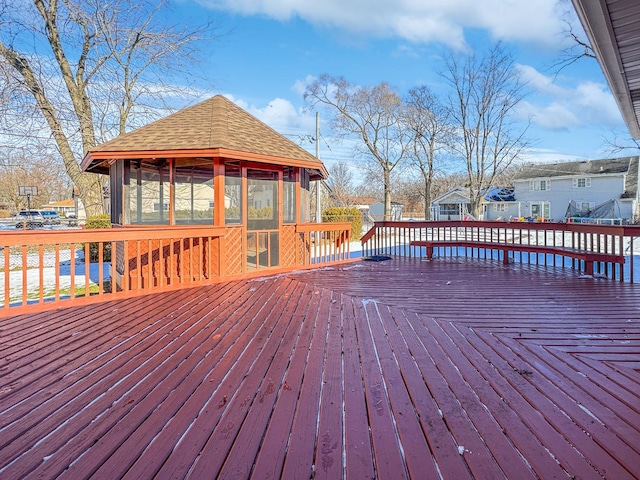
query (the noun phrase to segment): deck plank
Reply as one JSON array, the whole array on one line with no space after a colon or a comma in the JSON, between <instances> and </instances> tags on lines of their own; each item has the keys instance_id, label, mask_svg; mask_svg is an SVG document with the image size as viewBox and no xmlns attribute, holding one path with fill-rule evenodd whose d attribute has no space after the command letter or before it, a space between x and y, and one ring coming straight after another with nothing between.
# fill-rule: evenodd
<instances>
[{"instance_id":1,"label":"deck plank","mask_svg":"<svg viewBox=\"0 0 640 480\"><path fill-rule=\"evenodd\" d=\"M330 291L323 289L314 289L310 304L309 314L306 320L314 322L314 330L313 343L309 345L309 349L297 404L289 437L289 443L285 460L282 471L282 478L301 478L307 476L312 469L316 445L316 435L322 386L321 380L323 371L327 339L326 332L326 321L329 309Z\"/></svg>"},{"instance_id":2,"label":"deck plank","mask_svg":"<svg viewBox=\"0 0 640 480\"><path fill-rule=\"evenodd\" d=\"M327 331L327 341L322 380L322 386L318 420L317 443L315 458L315 478L319 480L341 478L343 470L344 447L343 436L343 409L342 354L342 323L341 306L336 294L331 294L329 316L330 321Z\"/></svg>"},{"instance_id":3,"label":"deck plank","mask_svg":"<svg viewBox=\"0 0 640 480\"><path fill-rule=\"evenodd\" d=\"M256 380L259 385L258 395L248 407L247 413L244 419L227 457L219 472L215 475L220 478L248 478L252 472L255 460L278 397L282 395L289 395L288 391L284 386L284 373L293 353L295 346L295 342L299 337L306 318L295 317L291 314L296 310L297 304L290 299L281 313L276 310L273 320L274 330L272 337L275 342L279 342L275 355L270 359L256 361L256 366L260 363L268 367L265 373L260 370L254 370L253 375L264 377L262 381ZM193 475L202 478L216 471L201 460L198 465L201 470L195 469ZM276 327L285 327L284 333L280 336ZM265 354L270 355L269 345L265 345ZM292 293L299 286L296 281L292 286ZM251 384L251 377L247 376L246 381ZM209 442L213 443L216 439L212 438ZM308 462L306 471L310 470Z\"/></svg>"},{"instance_id":4,"label":"deck plank","mask_svg":"<svg viewBox=\"0 0 640 480\"><path fill-rule=\"evenodd\" d=\"M394 420L397 426L397 433L408 472L410 478L418 478L422 476L429 478L436 478L438 474L432 457L424 455L424 451L429 451L428 443L422 431L418 417L415 412L407 386L404 381L397 357L408 353L402 344L398 345L392 345L389 340L389 335L384 327L395 329L388 311L384 305L365 301L363 304L367 313L368 324L375 344L375 351L381 371L382 377Z\"/></svg>"},{"instance_id":5,"label":"deck plank","mask_svg":"<svg viewBox=\"0 0 640 480\"><path fill-rule=\"evenodd\" d=\"M94 475L106 478L120 478L143 456L149 444L154 442L158 445L168 446L167 440L161 437L161 433L178 434L185 424L172 428L179 422L181 410L191 398L197 396L196 391L212 373L212 366L222 359L224 353L233 343L234 333L247 332L248 318L241 315L252 306L251 299L255 294L246 288L236 290L237 299L243 306L235 311L232 303L220 304L221 308L200 316L197 311L192 311L201 319L201 323L190 326L200 329L177 350L165 353L166 358L157 357L158 368L162 362L168 364L173 370L166 371L166 377L135 405L121 420L102 435L97 443L91 447L92 462L77 462L65 472L69 478L84 477L93 472L87 470L98 457L103 463ZM152 451L156 460L152 462L151 473L158 467L158 460L164 449L159 448ZM172 332L174 339L184 335L184 331L176 330ZM194 410L189 409L186 422L191 421ZM142 384L137 384L136 391L141 394ZM148 377L153 382L157 377ZM206 308L206 300L202 305ZM140 427L144 421L144 429Z\"/></svg>"},{"instance_id":6,"label":"deck plank","mask_svg":"<svg viewBox=\"0 0 640 480\"><path fill-rule=\"evenodd\" d=\"M130 359L133 367L125 377L116 372L113 381L110 377L103 382L105 392L73 418L73 422L65 424L65 436L50 437L46 442L40 442L37 448L56 453L54 458L42 464L34 472L46 476L58 476L71 464L74 457L84 455L87 450L91 450L91 465L97 460L104 461L144 422L153 430L153 421L147 421L149 416L174 388L184 380L183 370L193 365L181 360L187 358L195 363L199 358L188 354L208 337L207 329L199 330L199 335L189 335L189 330L197 330L201 325L193 324L193 313L201 324L207 320L199 308L174 317L174 322L169 322L167 331L161 331L161 338L149 343L146 334L142 340L148 348L140 353L139 358ZM119 454L129 455L132 450L121 447ZM207 308L208 303L204 297L199 304L200 308ZM176 341L182 336L186 342ZM47 452L44 456L53 455Z\"/></svg>"},{"instance_id":7,"label":"deck plank","mask_svg":"<svg viewBox=\"0 0 640 480\"><path fill-rule=\"evenodd\" d=\"M228 478L562 478L639 478L640 459L640 322L637 317L640 286L580 276L568 269L461 259L393 259L387 262L357 262L340 267L247 280L5 318L0 323L0 478Z\"/></svg>"},{"instance_id":8,"label":"deck plank","mask_svg":"<svg viewBox=\"0 0 640 480\"><path fill-rule=\"evenodd\" d=\"M363 374L368 420L371 430L371 435L374 452L375 467L377 475L383 478L406 478L407 474L397 433L394 423L394 418L389 401L389 396L379 364L379 359L374 345L366 307L368 301L360 302L356 300L354 305L358 347L360 352L361 366Z\"/></svg>"},{"instance_id":9,"label":"deck plank","mask_svg":"<svg viewBox=\"0 0 640 480\"><path fill-rule=\"evenodd\" d=\"M183 476L190 470L214 432L225 434L236 425L225 423L224 414L237 406L241 409L246 407L245 398L239 398L239 389L252 361L260 351L260 343L269 336L271 325L262 323L259 318L263 312L268 312L276 302L284 286L281 281L272 284L261 285L254 289L250 287L251 301L246 302L245 308L239 308L232 313L232 318L242 322L239 331L229 335L229 345L219 351L221 357L210 359L213 365L210 373L203 377L198 389L182 407L176 421L181 423L175 429L168 425L156 440L160 448L148 448L128 472L124 478L142 478L157 474L162 477ZM227 452L225 451L216 460L222 463ZM237 340L243 337L247 343ZM179 435L177 442L171 442ZM158 462L158 449L161 453ZM257 388L254 384L254 395Z\"/></svg>"},{"instance_id":10,"label":"deck plank","mask_svg":"<svg viewBox=\"0 0 640 480\"><path fill-rule=\"evenodd\" d=\"M294 318L301 320L302 326L292 351L291 360L283 377L282 389L276 401L272 415L263 437L261 446L253 465L252 478L274 479L281 478L281 474L290 439L290 432L292 427L297 401L299 397L303 377L305 372L306 360L313 341L313 335L321 329L316 329L316 323L305 316L310 308L314 288L309 285L301 285L302 289L299 294L296 307L292 314Z\"/></svg>"}]
</instances>

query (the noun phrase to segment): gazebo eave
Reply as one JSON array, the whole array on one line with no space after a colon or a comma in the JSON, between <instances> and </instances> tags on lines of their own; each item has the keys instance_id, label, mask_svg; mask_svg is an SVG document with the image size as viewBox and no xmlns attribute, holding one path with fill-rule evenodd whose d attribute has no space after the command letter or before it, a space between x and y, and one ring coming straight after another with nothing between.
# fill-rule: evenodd
<instances>
[{"instance_id":1,"label":"gazebo eave","mask_svg":"<svg viewBox=\"0 0 640 480\"><path fill-rule=\"evenodd\" d=\"M328 172L321 161L309 161L300 159L286 158L219 148L213 149L153 150L125 151L91 151L86 154L81 164L82 170L87 172L109 174L109 166L113 161L129 159L172 158L223 158L233 160L251 161L261 163L305 168L310 171L311 180L328 179Z\"/></svg>"}]
</instances>

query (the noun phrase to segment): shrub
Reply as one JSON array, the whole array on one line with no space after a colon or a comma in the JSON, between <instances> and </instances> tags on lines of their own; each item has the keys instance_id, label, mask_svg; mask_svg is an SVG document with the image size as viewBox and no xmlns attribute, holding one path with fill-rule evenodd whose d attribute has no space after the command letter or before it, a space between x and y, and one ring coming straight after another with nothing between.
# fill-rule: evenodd
<instances>
[{"instance_id":1,"label":"shrub","mask_svg":"<svg viewBox=\"0 0 640 480\"><path fill-rule=\"evenodd\" d=\"M110 216L105 214L96 216L88 217L85 224L85 228L92 229L111 228ZM96 241L89 244L90 261L98 261L99 245ZM103 244L103 261L107 262L111 261L111 243L108 242Z\"/></svg>"},{"instance_id":2,"label":"shrub","mask_svg":"<svg viewBox=\"0 0 640 480\"><path fill-rule=\"evenodd\" d=\"M351 222L351 237L353 240L357 240L361 238L363 225L362 213L357 208L353 207L348 208L344 207L335 207L324 210L322 217L323 222Z\"/></svg>"}]
</instances>

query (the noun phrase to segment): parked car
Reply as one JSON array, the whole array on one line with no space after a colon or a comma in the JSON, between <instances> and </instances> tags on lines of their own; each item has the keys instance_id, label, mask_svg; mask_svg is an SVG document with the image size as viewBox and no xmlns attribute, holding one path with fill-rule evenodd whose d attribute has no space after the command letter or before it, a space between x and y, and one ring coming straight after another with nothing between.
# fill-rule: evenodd
<instances>
[{"instance_id":1,"label":"parked car","mask_svg":"<svg viewBox=\"0 0 640 480\"><path fill-rule=\"evenodd\" d=\"M61 223L60 220L60 216L57 211L47 210L40 210L39 212L42 216L44 218L45 224L50 225L57 225Z\"/></svg>"},{"instance_id":2,"label":"parked car","mask_svg":"<svg viewBox=\"0 0 640 480\"><path fill-rule=\"evenodd\" d=\"M14 217L16 221L15 228L22 228L26 226L26 228L36 228L44 226L45 222L44 218L38 211L32 210L22 210Z\"/></svg>"}]
</instances>

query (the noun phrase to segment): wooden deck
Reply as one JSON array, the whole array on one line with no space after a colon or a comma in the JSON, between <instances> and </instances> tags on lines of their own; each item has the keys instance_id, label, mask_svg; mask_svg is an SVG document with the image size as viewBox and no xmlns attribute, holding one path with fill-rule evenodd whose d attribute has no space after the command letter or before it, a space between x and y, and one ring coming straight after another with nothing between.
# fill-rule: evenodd
<instances>
[{"instance_id":1,"label":"wooden deck","mask_svg":"<svg viewBox=\"0 0 640 480\"><path fill-rule=\"evenodd\" d=\"M233 478L528 479L640 479L640 286L584 277L551 268L464 259L423 260L400 258L381 262L360 261L340 267L145 296L0 320L0 479L37 478Z\"/></svg>"}]
</instances>

